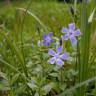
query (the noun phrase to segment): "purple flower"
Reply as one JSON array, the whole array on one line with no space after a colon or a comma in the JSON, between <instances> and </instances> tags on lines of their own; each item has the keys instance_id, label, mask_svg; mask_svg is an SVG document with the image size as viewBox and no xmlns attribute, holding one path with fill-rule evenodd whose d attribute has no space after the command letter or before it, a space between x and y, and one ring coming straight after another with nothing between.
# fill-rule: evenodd
<instances>
[{"instance_id":1,"label":"purple flower","mask_svg":"<svg viewBox=\"0 0 96 96\"><path fill-rule=\"evenodd\" d=\"M69 60L69 54L66 52L65 52L62 54L61 55L62 51L62 46L60 46L56 49L56 53L54 50L50 49L49 48L48 54L52 56L54 56L47 61L51 64L56 64L60 66L61 68L64 64L64 61L62 60Z\"/></svg>"},{"instance_id":2,"label":"purple flower","mask_svg":"<svg viewBox=\"0 0 96 96\"><path fill-rule=\"evenodd\" d=\"M49 45L53 42L52 35L53 37L53 33L51 31L48 35L44 34L43 37L43 45L47 46L51 46Z\"/></svg>"},{"instance_id":3,"label":"purple flower","mask_svg":"<svg viewBox=\"0 0 96 96\"><path fill-rule=\"evenodd\" d=\"M66 40L70 39L72 45L76 45L77 43L77 39L75 38L81 35L81 33L80 29L76 29L75 26L74 22L73 24L72 22L70 25L69 23L69 28L65 28L63 27L61 31L63 31L61 32L66 34L62 36L62 39Z\"/></svg>"}]
</instances>

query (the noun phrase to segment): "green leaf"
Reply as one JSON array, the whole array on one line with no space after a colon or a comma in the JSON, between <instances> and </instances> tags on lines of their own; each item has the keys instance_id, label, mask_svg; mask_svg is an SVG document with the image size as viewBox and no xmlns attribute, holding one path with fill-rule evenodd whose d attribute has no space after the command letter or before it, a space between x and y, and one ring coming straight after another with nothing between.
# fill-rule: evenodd
<instances>
[{"instance_id":1,"label":"green leaf","mask_svg":"<svg viewBox=\"0 0 96 96\"><path fill-rule=\"evenodd\" d=\"M65 91L65 90L67 86L66 84L62 84L60 87L61 90L64 91Z\"/></svg>"},{"instance_id":2,"label":"green leaf","mask_svg":"<svg viewBox=\"0 0 96 96\"><path fill-rule=\"evenodd\" d=\"M27 86L23 84L21 84L20 87L16 88L16 93L19 94L26 93Z\"/></svg>"},{"instance_id":3,"label":"green leaf","mask_svg":"<svg viewBox=\"0 0 96 96\"><path fill-rule=\"evenodd\" d=\"M33 82L30 83L27 83L27 84L30 88L34 90L35 89L39 87Z\"/></svg>"},{"instance_id":4,"label":"green leaf","mask_svg":"<svg viewBox=\"0 0 96 96\"><path fill-rule=\"evenodd\" d=\"M16 8L19 10L26 12L27 11L27 13L33 17L45 30L46 32L47 30L47 28L46 27L36 15L28 10L24 9L25 8Z\"/></svg>"},{"instance_id":5,"label":"green leaf","mask_svg":"<svg viewBox=\"0 0 96 96\"><path fill-rule=\"evenodd\" d=\"M0 73L0 77L1 77L7 80L7 77L5 73L1 72Z\"/></svg>"},{"instance_id":6,"label":"green leaf","mask_svg":"<svg viewBox=\"0 0 96 96\"><path fill-rule=\"evenodd\" d=\"M59 74L57 73L50 73L49 75L53 77L58 77Z\"/></svg>"},{"instance_id":7,"label":"green leaf","mask_svg":"<svg viewBox=\"0 0 96 96\"><path fill-rule=\"evenodd\" d=\"M39 93L36 92L34 96L39 96Z\"/></svg>"},{"instance_id":8,"label":"green leaf","mask_svg":"<svg viewBox=\"0 0 96 96\"><path fill-rule=\"evenodd\" d=\"M0 90L2 91L6 91L10 90L10 88L7 80L4 80L0 81Z\"/></svg>"},{"instance_id":9,"label":"green leaf","mask_svg":"<svg viewBox=\"0 0 96 96\"><path fill-rule=\"evenodd\" d=\"M54 86L54 82L53 84L52 82L42 87L42 91L44 92L43 95L47 95L51 90Z\"/></svg>"},{"instance_id":10,"label":"green leaf","mask_svg":"<svg viewBox=\"0 0 96 96\"><path fill-rule=\"evenodd\" d=\"M18 73L14 75L11 81L11 84L14 84L18 79L20 75L19 73Z\"/></svg>"},{"instance_id":11,"label":"green leaf","mask_svg":"<svg viewBox=\"0 0 96 96\"><path fill-rule=\"evenodd\" d=\"M70 92L71 92L77 89L78 88L79 88L91 82L96 81L96 77L92 77L94 78L91 78L80 83L75 85L75 86L65 90L64 92L59 95L59 96L63 96Z\"/></svg>"},{"instance_id":12,"label":"green leaf","mask_svg":"<svg viewBox=\"0 0 96 96\"><path fill-rule=\"evenodd\" d=\"M95 7L89 17L88 22L91 23L93 19L96 9Z\"/></svg>"}]
</instances>

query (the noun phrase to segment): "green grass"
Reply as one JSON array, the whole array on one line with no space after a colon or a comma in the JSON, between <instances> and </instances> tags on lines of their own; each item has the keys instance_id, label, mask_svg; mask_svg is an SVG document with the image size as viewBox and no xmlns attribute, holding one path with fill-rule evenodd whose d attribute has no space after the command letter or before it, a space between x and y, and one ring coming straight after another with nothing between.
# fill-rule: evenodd
<instances>
[{"instance_id":1,"label":"green grass","mask_svg":"<svg viewBox=\"0 0 96 96\"><path fill-rule=\"evenodd\" d=\"M81 8L79 3L77 6L77 14L76 12L77 17L73 18L71 13L70 10L70 6L74 7L74 5L70 4L69 5L61 3L53 2L52 1L48 2L47 1L45 2L32 2L32 3L28 8L29 11L33 14L32 16L29 14L25 14L26 16L24 17L24 13L23 11L18 9L19 8L27 8L29 2L14 2L13 1L11 5L6 5L2 3L0 5L0 24L2 24L0 28L0 46L1 44L0 53L0 58L1 56L0 63L0 69L4 72L6 73L6 80L11 91L9 92L9 96L14 96L17 94L21 95L22 93L26 94L26 96L34 96L31 94L35 94L35 91L40 95L42 96L48 92L49 92L49 89L53 88L55 89L50 91L53 91L47 96L53 95L51 94L56 94L55 91L58 94L64 91L65 92L62 96L67 92L71 92L70 90L76 89L80 87L81 87L81 88L80 93L84 94L85 89L81 90L85 87L82 87L84 85L92 79L88 78L91 77L95 76L95 72L93 69L89 74L87 74L88 70L92 70L89 67L91 61L92 65L96 64L95 60L95 56L94 52L96 51L96 47L93 47L94 43L89 46L89 42L92 42L90 38L91 37L92 39L92 32L94 35L96 22L94 21L91 26L88 26L88 24L86 24L88 18L94 7L93 3L88 5L87 7L88 12L87 13L82 9ZM76 19L76 24L77 27L81 27L82 33L82 38L80 44L80 48L78 58L78 69L80 72L77 77L79 77L79 81L75 82L76 83L81 83L76 86L73 87L69 84L73 84L74 83L69 80L71 79L70 74L73 76L76 74L73 70L75 65L75 60L73 60L74 65L69 65L69 67L64 69L63 72L63 79L67 78L69 81L65 83L61 86L60 87L61 83L59 85L60 79L60 72L58 72L58 68L51 66L45 62L48 60L48 56L46 53L46 49L48 48L37 47L37 41L42 38L42 34L51 31L57 36L59 37L61 36L61 32L60 31L63 26L67 26L71 22L75 21L74 19ZM68 91L64 89L66 89L66 85L68 85L68 88L72 87ZM68 50L72 52L72 50L68 45ZM49 30L44 30L45 26ZM96 78L94 77L92 80L93 82ZM94 51L91 50L91 48L94 48ZM73 52L72 55L75 59L75 56L73 56ZM15 85L16 88L12 87ZM72 73L69 72L71 71ZM78 96L78 92L77 95Z\"/></svg>"},{"instance_id":2,"label":"green grass","mask_svg":"<svg viewBox=\"0 0 96 96\"><path fill-rule=\"evenodd\" d=\"M30 9L30 11L36 15L45 25L51 29L51 31L59 31L59 29L63 26L68 24L68 22L71 22L70 15L68 12L69 8L68 10L67 6L61 3L57 4L59 3L53 2L48 2L46 7L46 2L41 2L43 3L37 2L32 2ZM27 8L26 7L28 3L28 1L25 5L25 3L19 4L19 1L17 4L13 4L11 9L11 6L2 6L0 9L0 15L2 16L1 20L2 18L7 24L7 20L13 19L15 18L15 14L16 8L21 7ZM30 25L32 29L31 29L33 32L34 34L34 29L35 31L37 25L39 25L34 21L35 20L31 18L33 17L27 16L29 17L25 20L27 20L25 24L27 23L26 27L27 25L26 30L30 31L28 30L30 30ZM7 26L11 29L10 21L9 22L9 26ZM4 14L5 18L3 16ZM11 23L13 22L12 20ZM16 21L15 23L17 23ZM3 11L4 10L6 11Z\"/></svg>"}]
</instances>

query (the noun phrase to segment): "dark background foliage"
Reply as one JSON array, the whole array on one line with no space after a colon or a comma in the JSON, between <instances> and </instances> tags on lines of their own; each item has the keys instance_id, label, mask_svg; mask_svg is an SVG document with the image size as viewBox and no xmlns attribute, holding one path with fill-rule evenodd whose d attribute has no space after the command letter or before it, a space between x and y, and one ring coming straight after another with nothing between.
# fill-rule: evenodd
<instances>
[{"instance_id":1,"label":"dark background foliage","mask_svg":"<svg viewBox=\"0 0 96 96\"><path fill-rule=\"evenodd\" d=\"M1 1L9 2L12 1L19 1L19 0L0 0ZM74 0L65 0L67 2L67 3L72 2L74 2ZM63 3L64 0L53 0L54 1L62 1ZM78 2L82 2L82 0L78 0ZM21 0L20 1L24 1L25 0ZM39 1L41 0L36 0ZM50 1L51 1L51 0L47 0Z\"/></svg>"}]
</instances>

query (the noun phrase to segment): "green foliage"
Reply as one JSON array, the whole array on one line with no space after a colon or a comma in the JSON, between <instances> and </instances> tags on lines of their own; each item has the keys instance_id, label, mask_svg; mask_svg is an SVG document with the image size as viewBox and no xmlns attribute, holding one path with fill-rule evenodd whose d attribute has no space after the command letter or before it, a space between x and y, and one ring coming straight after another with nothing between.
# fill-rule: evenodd
<instances>
[{"instance_id":1,"label":"green foliage","mask_svg":"<svg viewBox=\"0 0 96 96\"><path fill-rule=\"evenodd\" d=\"M60 96L74 96L75 93L76 95L77 96L84 96L85 93L87 89L86 86L88 86L88 90L93 90L87 94L96 93L95 89L90 88L91 84L89 83L92 82L94 86L95 85L93 81L95 81L96 77L94 77L96 74L96 51L96 45L95 47L92 45L88 43L91 42L91 36L94 32L96 23L94 19L95 15L94 7L92 1L89 5L85 5L89 8L87 13L86 9L82 9L82 14L79 12L81 8L80 5L76 5L78 3L74 2L76 3L74 5L67 4L64 4L51 1L49 2L32 2L31 6L28 6L28 10L26 12L26 5L31 2L25 2L21 4L15 2L13 5L4 5L3 7L1 3L0 14L0 91L6 91L9 96ZM67 46L71 53L71 57L69 63L65 62L66 64L62 70L57 66L52 65L48 64L47 60L48 60L49 57L47 53L48 49L47 47L38 47L37 42L42 39L42 34L44 33L48 33L48 31L53 31L54 35L58 35L59 38L61 35L60 29L64 26L73 21L75 21L77 26L80 27L81 24L82 35L82 39L80 43L77 47L77 50L72 51L68 44ZM90 25L88 22L88 16L89 17ZM79 87L81 89L78 91ZM86 6L84 5L83 5L84 8ZM82 20L79 19L82 18ZM80 39L79 37L78 40ZM89 74L86 73L88 72Z\"/></svg>"}]
</instances>

